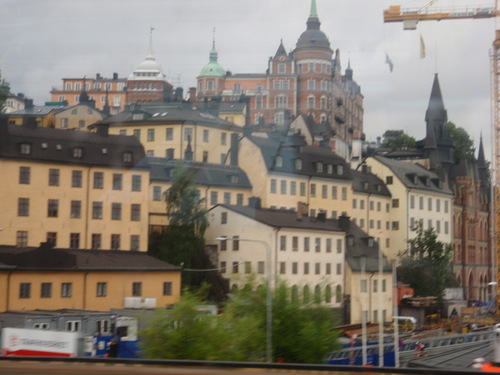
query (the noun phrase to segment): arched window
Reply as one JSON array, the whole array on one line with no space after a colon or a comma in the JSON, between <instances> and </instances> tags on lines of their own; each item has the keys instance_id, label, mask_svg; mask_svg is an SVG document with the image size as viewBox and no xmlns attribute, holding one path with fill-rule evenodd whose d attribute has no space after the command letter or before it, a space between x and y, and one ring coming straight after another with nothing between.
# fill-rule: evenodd
<instances>
[{"instance_id":1,"label":"arched window","mask_svg":"<svg viewBox=\"0 0 500 375\"><path fill-rule=\"evenodd\" d=\"M297 303L298 301L298 287L295 285L293 285L291 289L291 300L293 303Z\"/></svg>"},{"instance_id":2,"label":"arched window","mask_svg":"<svg viewBox=\"0 0 500 375\"><path fill-rule=\"evenodd\" d=\"M314 299L314 303L319 304L321 303L321 289L319 285L317 285L315 286Z\"/></svg>"},{"instance_id":3,"label":"arched window","mask_svg":"<svg viewBox=\"0 0 500 375\"><path fill-rule=\"evenodd\" d=\"M331 289L330 285L327 285L325 289L325 301L326 303L330 303L331 301Z\"/></svg>"},{"instance_id":4,"label":"arched window","mask_svg":"<svg viewBox=\"0 0 500 375\"><path fill-rule=\"evenodd\" d=\"M342 293L340 285L337 285L335 292L336 296L336 301L337 303L341 302L342 297Z\"/></svg>"},{"instance_id":5,"label":"arched window","mask_svg":"<svg viewBox=\"0 0 500 375\"><path fill-rule=\"evenodd\" d=\"M310 299L310 291L308 285L305 285L303 289L303 303L305 304L309 303Z\"/></svg>"}]
</instances>

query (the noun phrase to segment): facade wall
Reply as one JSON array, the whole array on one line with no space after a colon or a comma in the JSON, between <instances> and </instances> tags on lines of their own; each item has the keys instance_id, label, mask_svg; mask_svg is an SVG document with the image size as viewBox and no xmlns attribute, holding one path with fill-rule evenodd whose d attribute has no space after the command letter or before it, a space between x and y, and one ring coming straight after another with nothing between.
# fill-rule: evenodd
<instances>
[{"instance_id":1,"label":"facade wall","mask_svg":"<svg viewBox=\"0 0 500 375\"><path fill-rule=\"evenodd\" d=\"M205 234L206 244L217 244L219 267L223 276L229 278L231 287L243 288L252 274L256 276L257 285L266 286L266 246L262 241L266 243L271 253L271 270L272 280L280 279L284 280L292 290L296 290L296 297L303 302L305 294L309 301L313 302L316 290L322 303L335 307L340 307L342 299L336 296L335 291L343 292L343 282L345 247L345 233L341 232L310 230L297 230L289 228L273 228L220 206L210 210L209 217L210 225ZM222 250L220 241L214 241L219 237L228 237L226 250ZM234 250L234 236L239 236L238 250ZM227 222L222 224L222 213L227 213ZM328 240L331 246L326 245Z\"/></svg>"},{"instance_id":2,"label":"facade wall","mask_svg":"<svg viewBox=\"0 0 500 375\"><path fill-rule=\"evenodd\" d=\"M55 121L54 128L65 129L80 129L86 131L88 126L104 119L104 115L90 107L85 105L81 105L70 109L64 110L59 112L54 115Z\"/></svg>"},{"instance_id":3,"label":"facade wall","mask_svg":"<svg viewBox=\"0 0 500 375\"><path fill-rule=\"evenodd\" d=\"M0 225L2 229L2 244L17 246L36 246L48 240L49 233L55 234L57 248L91 249L93 234L101 235L101 249L111 249L112 236L119 236L119 248L123 250L132 250L132 235L138 243L136 250L146 251L148 246L147 227L148 192L149 172L142 170L124 170L111 168L81 167L77 165L40 163L35 161L4 160L0 160L0 167L6 176L12 176L0 188L4 197L0 203L0 209L4 213L0 218ZM103 173L103 188L94 188L95 173ZM20 183L21 171L29 167L29 183ZM132 191L133 176L140 176L140 191ZM120 190L113 190L113 180L116 176L121 176L122 186ZM94 202L102 202L102 212L94 217ZM132 218L132 205L134 205L134 218ZM116 211L113 217L113 203Z\"/></svg>"},{"instance_id":4,"label":"facade wall","mask_svg":"<svg viewBox=\"0 0 500 375\"><path fill-rule=\"evenodd\" d=\"M207 162L217 164L221 164L228 154L230 147L232 133L240 131L236 128L232 129L227 129L215 127L209 125L184 123L180 121L173 123L145 123L116 125L109 128L110 134L131 135L136 135L144 147L147 156L156 157L167 157L167 150L171 150L173 159L184 159L185 151L189 143L187 135L191 135L191 145L193 153L193 161L198 162ZM171 133L171 137L167 135Z\"/></svg>"},{"instance_id":5,"label":"facade wall","mask_svg":"<svg viewBox=\"0 0 500 375\"><path fill-rule=\"evenodd\" d=\"M120 309L125 307L125 297L132 297L133 283L138 282L142 283L141 298L156 298L156 307L163 307L177 303L180 296L180 271L160 271L128 272L124 271L114 272L77 271L71 272L55 272L51 271L37 272L22 272L16 271L9 274L0 271L0 280L5 280L0 285L0 305L1 311L12 310L34 310L78 309L106 311L112 309ZM67 297L62 296L62 283L71 284L71 295ZM42 283L51 284L51 291L50 296L42 297ZM21 297L21 283L29 284L30 291L29 296ZM171 283L171 294L164 295L164 282ZM105 288L100 288L101 293L98 293L98 283L105 283Z\"/></svg>"}]
</instances>

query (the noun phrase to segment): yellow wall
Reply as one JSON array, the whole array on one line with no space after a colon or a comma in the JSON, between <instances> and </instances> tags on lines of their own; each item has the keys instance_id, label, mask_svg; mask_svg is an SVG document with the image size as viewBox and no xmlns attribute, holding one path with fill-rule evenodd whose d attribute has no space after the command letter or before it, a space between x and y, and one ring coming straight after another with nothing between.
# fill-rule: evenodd
<instances>
[{"instance_id":1,"label":"yellow wall","mask_svg":"<svg viewBox=\"0 0 500 375\"><path fill-rule=\"evenodd\" d=\"M84 105L80 105L60 112L54 115L55 119L55 128L74 129L80 129L86 131L88 126L97 122L104 118L103 114L92 108L88 106ZM64 126L63 122L63 118L68 123ZM80 121L83 121L83 126L81 126Z\"/></svg>"},{"instance_id":2,"label":"yellow wall","mask_svg":"<svg viewBox=\"0 0 500 375\"><path fill-rule=\"evenodd\" d=\"M174 304L178 301L180 295L181 271L133 272L122 271L118 272L85 272L81 271L69 272L46 272L42 271L24 272L15 271L11 273L6 271L0 273L0 311L11 310L23 310L46 309L51 310L67 308L72 309L100 310L105 311L115 308L124 308L125 297L132 297L132 282L142 282L142 298L156 298L156 307L163 307ZM31 298L20 298L20 283L31 283ZM48 298L41 298L41 283L52 283L52 296ZM61 283L72 283L72 296L68 298L61 298ZM99 282L107 283L107 295L103 297L97 297L97 286ZM172 295L163 296L163 282L172 282Z\"/></svg>"},{"instance_id":3,"label":"yellow wall","mask_svg":"<svg viewBox=\"0 0 500 375\"><path fill-rule=\"evenodd\" d=\"M27 245L36 247L47 240L47 232L57 232L56 248L70 248L70 233L80 233L80 249L90 249L92 233L102 234L102 249L111 249L111 234L119 234L121 238L121 250L130 250L130 235L140 235L140 251L146 251L148 243L147 221L149 172L142 170L131 170L87 167L74 165L41 163L27 161L0 160L0 168L5 176L10 176L0 187L3 198L0 202L0 211L4 214L0 215L0 242L5 245L17 245L17 231L28 231L28 240ZM29 216L18 216L18 198L29 198ZM92 219L92 202L103 202L103 216L101 220ZM58 217L48 217L48 201L51 199L59 200L59 208ZM30 184L19 184L20 166L30 167ZM94 172L104 172L104 189L93 189L93 180ZM122 220L111 220L112 203L122 203ZM81 201L81 218L71 218L71 200ZM123 190L112 190L112 181L114 173L123 174ZM49 186L49 172L50 168L59 169L59 186ZM72 187L72 171L82 171L82 187ZM131 221L131 204L139 204L141 208L140 221ZM132 175L141 175L141 191L131 191Z\"/></svg>"}]
</instances>

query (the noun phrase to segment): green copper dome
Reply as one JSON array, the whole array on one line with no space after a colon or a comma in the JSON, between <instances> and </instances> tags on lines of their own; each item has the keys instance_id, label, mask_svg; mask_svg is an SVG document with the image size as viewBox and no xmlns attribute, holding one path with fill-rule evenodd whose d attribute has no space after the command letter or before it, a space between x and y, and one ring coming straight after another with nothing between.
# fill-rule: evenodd
<instances>
[{"instance_id":1,"label":"green copper dome","mask_svg":"<svg viewBox=\"0 0 500 375\"><path fill-rule=\"evenodd\" d=\"M207 76L214 77L212 76L222 77L226 75L225 71L222 67L217 61L218 57L218 54L215 48L215 42L213 42L212 50L210 52L210 60L208 64L204 66L200 73L200 77L203 76Z\"/></svg>"}]
</instances>

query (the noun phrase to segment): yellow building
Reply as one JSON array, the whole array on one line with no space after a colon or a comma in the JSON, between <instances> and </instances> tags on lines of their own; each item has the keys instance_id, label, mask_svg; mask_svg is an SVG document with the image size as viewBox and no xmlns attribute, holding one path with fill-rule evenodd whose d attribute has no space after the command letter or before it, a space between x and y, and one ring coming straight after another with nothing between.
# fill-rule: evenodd
<instances>
[{"instance_id":1,"label":"yellow building","mask_svg":"<svg viewBox=\"0 0 500 375\"><path fill-rule=\"evenodd\" d=\"M0 169L5 178L0 188L3 198L0 202L0 212L1 244L16 246L37 246L42 242L50 241L56 248L134 250L146 251L148 243L147 219L149 170L136 167L144 157L144 150L135 138L109 135L104 125L95 133L69 131L36 127L7 125L3 122L0 126Z\"/></svg>"},{"instance_id":2,"label":"yellow building","mask_svg":"<svg viewBox=\"0 0 500 375\"><path fill-rule=\"evenodd\" d=\"M269 133L255 133L242 139L239 144L238 164L249 176L253 189L253 195L260 198L264 207L295 210L299 202L307 203L309 209L308 215L315 216L322 211L330 218L337 218L344 212L348 213L351 207L352 195L352 176L349 164L327 148L306 145L304 138L298 134L287 136Z\"/></svg>"},{"instance_id":3,"label":"yellow building","mask_svg":"<svg viewBox=\"0 0 500 375\"><path fill-rule=\"evenodd\" d=\"M88 126L104 119L105 115L101 111L97 110L91 106L85 104L81 104L66 108L61 110L54 114L55 121L54 126L55 128L64 129L77 129L87 131Z\"/></svg>"},{"instance_id":4,"label":"yellow building","mask_svg":"<svg viewBox=\"0 0 500 375\"><path fill-rule=\"evenodd\" d=\"M232 133L242 134L242 128L208 113L196 110L189 104L178 103L170 105L156 105L146 103L140 106L131 106L130 111L126 111L101 122L109 125L110 134L133 135L139 139L149 157L165 157L169 159L183 159L198 162L221 164L225 164L227 159L230 146L230 138Z\"/></svg>"},{"instance_id":5,"label":"yellow building","mask_svg":"<svg viewBox=\"0 0 500 375\"><path fill-rule=\"evenodd\" d=\"M6 116L8 119L8 123L12 125L21 125L27 123L35 124L40 127L55 127L55 114L61 110L68 108L64 105L49 105L39 106L27 105L24 109L12 112L7 114Z\"/></svg>"},{"instance_id":6,"label":"yellow building","mask_svg":"<svg viewBox=\"0 0 500 375\"><path fill-rule=\"evenodd\" d=\"M149 205L149 220L150 232L155 231L161 231L162 228L168 225L168 219L166 215L166 206L164 194L172 185L172 178L174 169L180 164L193 176L193 183L197 186L200 199L204 199L205 203L205 208L208 209L219 203L231 204L240 206L247 205L252 193L252 187L246 174L237 166L206 163L199 163L176 160L169 160L162 158L147 158L143 161L150 168Z\"/></svg>"},{"instance_id":7,"label":"yellow building","mask_svg":"<svg viewBox=\"0 0 500 375\"><path fill-rule=\"evenodd\" d=\"M11 310L42 310L73 309L106 311L112 309L121 309L142 303L150 308L163 307L174 304L179 300L181 285L181 269L140 252L120 251L102 251L54 249L46 243L39 248L24 248L0 246L0 312Z\"/></svg>"}]
</instances>

